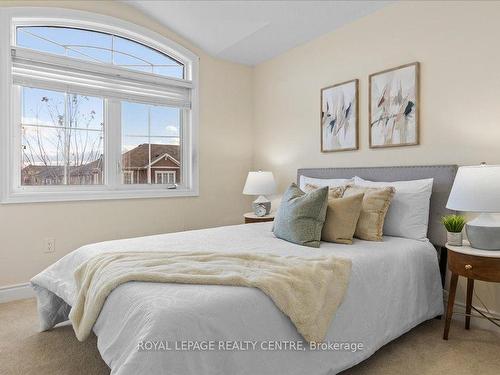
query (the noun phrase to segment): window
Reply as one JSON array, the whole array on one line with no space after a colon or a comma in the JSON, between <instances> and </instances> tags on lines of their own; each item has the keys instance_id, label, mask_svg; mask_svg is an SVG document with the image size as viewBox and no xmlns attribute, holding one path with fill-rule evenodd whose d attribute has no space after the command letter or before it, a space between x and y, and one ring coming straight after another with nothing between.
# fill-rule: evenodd
<instances>
[{"instance_id":1,"label":"window","mask_svg":"<svg viewBox=\"0 0 500 375\"><path fill-rule=\"evenodd\" d=\"M88 61L110 64L129 69L183 79L184 75L184 68L183 64L168 56L147 46L119 36L85 29L43 26L18 26L16 30L16 45L22 47L33 49L38 51L50 53Z\"/></svg>"},{"instance_id":2,"label":"window","mask_svg":"<svg viewBox=\"0 0 500 375\"><path fill-rule=\"evenodd\" d=\"M174 171L155 171L155 180L157 184L169 184L171 185L176 183L176 172Z\"/></svg>"},{"instance_id":3,"label":"window","mask_svg":"<svg viewBox=\"0 0 500 375\"><path fill-rule=\"evenodd\" d=\"M30 16L30 10L16 9L4 14L0 27L9 28L10 42L4 41L1 47L8 59L4 64L9 67L10 80L2 80L2 90L10 93L8 103L0 103L5 112L4 117L11 125L1 129L4 152L2 156L3 169L2 202L9 202L174 196L197 195L197 57L190 52L168 40L145 29L105 16L92 17L80 12L59 10L60 18L54 17L50 10L41 10Z\"/></svg>"},{"instance_id":4,"label":"window","mask_svg":"<svg viewBox=\"0 0 500 375\"><path fill-rule=\"evenodd\" d=\"M73 185L102 184L104 141L103 99L99 98L26 87L21 87L21 126L22 135L21 148L22 152L21 175L21 185Z\"/></svg>"},{"instance_id":5,"label":"window","mask_svg":"<svg viewBox=\"0 0 500 375\"><path fill-rule=\"evenodd\" d=\"M134 171L123 171L123 184L133 184L134 182Z\"/></svg>"},{"instance_id":6,"label":"window","mask_svg":"<svg viewBox=\"0 0 500 375\"><path fill-rule=\"evenodd\" d=\"M148 105L138 103L122 102L121 108L122 130L122 171L126 172L131 170L136 171L137 177L131 184L142 184L163 183L156 180L152 172L155 168L164 168L169 167L180 168L181 154L180 150L181 144L180 130L181 118L181 111L177 108Z\"/></svg>"}]
</instances>

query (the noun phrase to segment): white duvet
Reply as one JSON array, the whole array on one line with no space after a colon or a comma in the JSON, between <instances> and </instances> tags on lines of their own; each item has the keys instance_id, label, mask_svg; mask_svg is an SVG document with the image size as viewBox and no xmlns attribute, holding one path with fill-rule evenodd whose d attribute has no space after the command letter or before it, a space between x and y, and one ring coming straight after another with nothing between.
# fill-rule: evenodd
<instances>
[{"instance_id":1,"label":"white duvet","mask_svg":"<svg viewBox=\"0 0 500 375\"><path fill-rule=\"evenodd\" d=\"M364 349L355 351L334 351L287 350L275 351L264 350L271 341L301 342L301 337L291 322L264 293L254 288L227 286L131 282L121 285L110 294L93 329L98 338L98 349L114 374L125 375L152 374L185 375L260 375L273 374L302 375L332 375L350 367L368 357L379 348L421 322L441 314L443 309L442 292L436 252L429 242L390 237L384 237L384 242L371 242L355 240L353 245L322 243L319 250L292 244L275 238L271 231L272 222L184 232L106 242L84 246L71 253L32 279L39 301L39 311L42 329L48 329L66 318L76 293L73 272L82 262L99 253L113 251L201 251L270 253L313 257L328 254L351 259L352 271L346 296L331 324L326 340L332 343L361 343ZM256 350L247 344L246 350L175 350L175 344L193 342L257 342ZM151 342L171 342L169 349L163 346L157 351L143 351L138 349Z\"/></svg>"}]
</instances>

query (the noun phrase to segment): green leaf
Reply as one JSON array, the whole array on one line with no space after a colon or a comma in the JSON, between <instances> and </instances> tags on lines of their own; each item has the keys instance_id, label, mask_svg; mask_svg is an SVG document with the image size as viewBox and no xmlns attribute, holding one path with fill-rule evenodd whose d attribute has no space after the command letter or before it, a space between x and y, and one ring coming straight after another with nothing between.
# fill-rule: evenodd
<instances>
[{"instance_id":1,"label":"green leaf","mask_svg":"<svg viewBox=\"0 0 500 375\"><path fill-rule=\"evenodd\" d=\"M460 215L446 215L441 218L441 222L445 227L448 232L456 233L460 233L463 229L463 228L466 223L466 221L464 217Z\"/></svg>"}]
</instances>

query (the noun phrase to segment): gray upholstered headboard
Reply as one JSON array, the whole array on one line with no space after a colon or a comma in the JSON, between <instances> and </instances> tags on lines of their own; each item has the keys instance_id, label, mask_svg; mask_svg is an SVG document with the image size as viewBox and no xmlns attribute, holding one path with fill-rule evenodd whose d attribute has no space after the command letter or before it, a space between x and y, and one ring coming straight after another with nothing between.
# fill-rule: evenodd
<instances>
[{"instance_id":1,"label":"gray upholstered headboard","mask_svg":"<svg viewBox=\"0 0 500 375\"><path fill-rule=\"evenodd\" d=\"M430 214L428 232L428 239L435 245L440 246L444 246L446 242L446 232L440 221L442 216L453 212L446 208L447 201L458 167L455 165L432 165L430 166L406 166L384 167L344 168L313 168L299 169L297 176L299 182L301 175L317 178L350 178L358 176L364 179L375 181L388 181L409 180L430 178L434 178L433 190L430 205Z\"/></svg>"}]
</instances>

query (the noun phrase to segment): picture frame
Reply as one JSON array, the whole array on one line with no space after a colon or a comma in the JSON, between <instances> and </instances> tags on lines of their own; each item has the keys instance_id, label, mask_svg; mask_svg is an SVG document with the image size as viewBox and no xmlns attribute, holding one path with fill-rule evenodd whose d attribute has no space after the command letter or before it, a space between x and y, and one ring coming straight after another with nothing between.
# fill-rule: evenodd
<instances>
[{"instance_id":1,"label":"picture frame","mask_svg":"<svg viewBox=\"0 0 500 375\"><path fill-rule=\"evenodd\" d=\"M320 131L321 135L320 139L321 153L359 150L359 79L354 79L325 87L320 90Z\"/></svg>"},{"instance_id":2,"label":"picture frame","mask_svg":"<svg viewBox=\"0 0 500 375\"><path fill-rule=\"evenodd\" d=\"M374 73L369 76L369 148L380 148L420 145L420 125L419 121L420 101L420 62L414 62Z\"/></svg>"}]
</instances>

